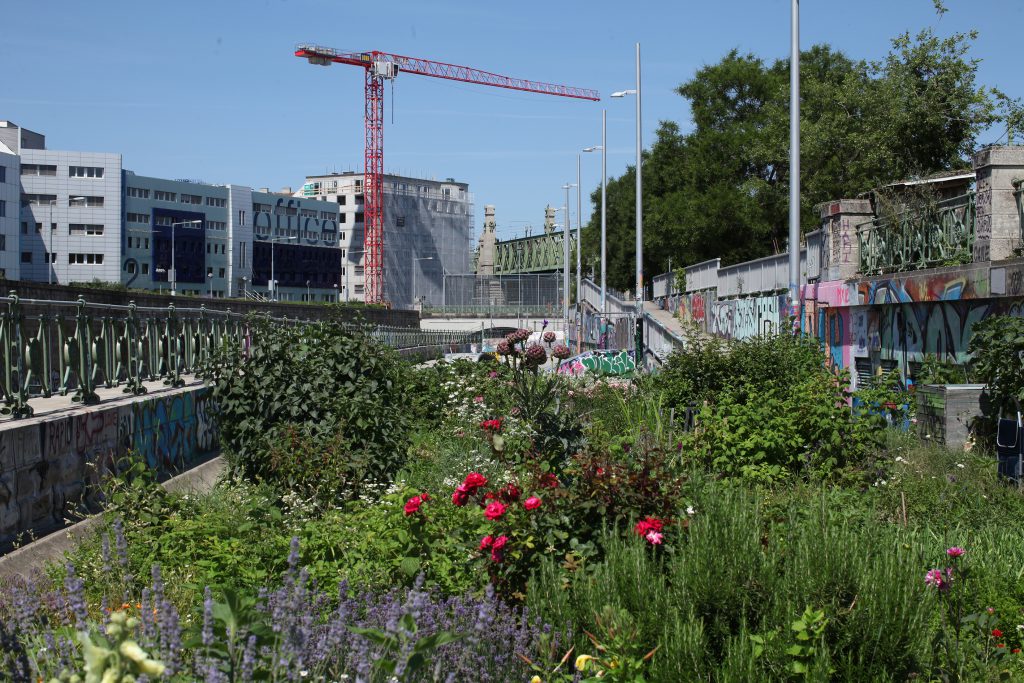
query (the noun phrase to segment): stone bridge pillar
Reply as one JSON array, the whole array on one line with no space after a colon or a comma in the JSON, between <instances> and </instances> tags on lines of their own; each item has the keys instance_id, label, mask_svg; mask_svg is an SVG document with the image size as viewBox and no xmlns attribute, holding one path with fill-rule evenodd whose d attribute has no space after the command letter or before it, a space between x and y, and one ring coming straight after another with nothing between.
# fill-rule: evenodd
<instances>
[{"instance_id":1,"label":"stone bridge pillar","mask_svg":"<svg viewBox=\"0 0 1024 683\"><path fill-rule=\"evenodd\" d=\"M992 146L976 152L972 158L976 176L976 221L973 260L979 262L1004 260L1012 257L1014 249L1021 246L1021 221L1015 198L1013 181L1024 178L1024 146Z\"/></svg>"},{"instance_id":2,"label":"stone bridge pillar","mask_svg":"<svg viewBox=\"0 0 1024 683\"><path fill-rule=\"evenodd\" d=\"M822 243L821 258L821 274L824 281L844 280L855 277L859 268L859 245L857 235L857 225L872 220L873 216L870 200L864 199L840 199L820 205Z\"/></svg>"}]
</instances>

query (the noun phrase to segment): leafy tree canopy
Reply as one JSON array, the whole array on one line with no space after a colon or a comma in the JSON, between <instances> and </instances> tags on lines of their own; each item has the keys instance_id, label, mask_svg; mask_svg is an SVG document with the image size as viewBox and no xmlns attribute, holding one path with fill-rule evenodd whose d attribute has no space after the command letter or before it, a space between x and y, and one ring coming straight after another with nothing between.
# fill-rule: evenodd
<instances>
[{"instance_id":1,"label":"leafy tree canopy","mask_svg":"<svg viewBox=\"0 0 1024 683\"><path fill-rule=\"evenodd\" d=\"M703 67L676 91L689 102L694 129L685 135L675 122L662 121L653 144L644 154L644 267L646 274L665 272L670 256L675 264L691 264L717 257L729 264L786 250L788 226L789 150L789 59L781 59L769 64L754 55L732 50L717 63ZM958 33L943 39L927 29L912 37L908 32L893 39L890 53L880 61L854 60L826 45L816 45L801 54L801 222L805 231L816 229L819 221L814 206L830 199L854 196L891 181L967 166L979 133L1000 118L995 104L1006 97L976 83L978 61L967 54L976 33ZM608 182L608 277L610 286L628 289L634 282L635 168ZM600 188L591 195L596 209L583 243L587 263L600 253Z\"/></svg>"}]
</instances>

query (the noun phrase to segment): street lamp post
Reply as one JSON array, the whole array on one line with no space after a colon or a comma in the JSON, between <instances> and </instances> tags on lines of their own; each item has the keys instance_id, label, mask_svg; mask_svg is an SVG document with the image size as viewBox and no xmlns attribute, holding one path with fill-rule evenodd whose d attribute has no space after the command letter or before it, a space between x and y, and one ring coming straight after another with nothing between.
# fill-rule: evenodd
<instances>
[{"instance_id":1,"label":"street lamp post","mask_svg":"<svg viewBox=\"0 0 1024 683\"><path fill-rule=\"evenodd\" d=\"M307 303L311 302L310 295L310 280L306 280L307 298Z\"/></svg>"},{"instance_id":2,"label":"street lamp post","mask_svg":"<svg viewBox=\"0 0 1024 683\"><path fill-rule=\"evenodd\" d=\"M636 43L636 88L612 93L611 97L618 98L631 94L636 96L636 253L636 275L635 310L637 330L635 355L638 368L643 358L642 340L643 320L642 316L643 290L643 272L642 197L642 110L640 44Z\"/></svg>"},{"instance_id":3,"label":"street lamp post","mask_svg":"<svg viewBox=\"0 0 1024 683\"><path fill-rule=\"evenodd\" d=\"M272 301L279 301L277 284L274 278L274 260L275 244L280 241L298 240L298 236L288 236L290 237L285 237L279 240L277 239L271 238L271 269L269 285L270 285L272 293Z\"/></svg>"},{"instance_id":4,"label":"street lamp post","mask_svg":"<svg viewBox=\"0 0 1024 683\"><path fill-rule=\"evenodd\" d=\"M602 144L585 148L581 151L586 152L602 151L602 180L601 223L601 270L600 317L602 325L605 314L605 302L606 288L605 273L606 251L606 212L605 208L606 164L606 142L605 137L606 111L602 111Z\"/></svg>"},{"instance_id":5,"label":"street lamp post","mask_svg":"<svg viewBox=\"0 0 1024 683\"><path fill-rule=\"evenodd\" d=\"M412 280L411 303L413 307L415 307L416 299L416 262L419 261L434 260L433 256L414 258L414 252L410 250L412 271Z\"/></svg>"},{"instance_id":6,"label":"street lamp post","mask_svg":"<svg viewBox=\"0 0 1024 683\"><path fill-rule=\"evenodd\" d=\"M242 298L245 299L247 298L247 285L249 278L246 276L242 276Z\"/></svg>"},{"instance_id":7,"label":"street lamp post","mask_svg":"<svg viewBox=\"0 0 1024 683\"><path fill-rule=\"evenodd\" d=\"M214 275L211 269L207 274L208 288L208 298L213 299L213 279Z\"/></svg>"},{"instance_id":8,"label":"street lamp post","mask_svg":"<svg viewBox=\"0 0 1024 683\"><path fill-rule=\"evenodd\" d=\"M561 187L566 191L565 210L565 223L563 227L563 319L565 338L566 343L568 344L569 319L570 263L571 222L569 210L569 191L574 185L570 183L566 183Z\"/></svg>"},{"instance_id":9,"label":"street lamp post","mask_svg":"<svg viewBox=\"0 0 1024 683\"><path fill-rule=\"evenodd\" d=\"M171 295L176 297L177 272L176 274L175 247L175 241L176 227L180 226L189 225L201 224L202 220L197 219L192 221L177 222L171 223L171 270L170 274L172 279L172 286Z\"/></svg>"}]
</instances>

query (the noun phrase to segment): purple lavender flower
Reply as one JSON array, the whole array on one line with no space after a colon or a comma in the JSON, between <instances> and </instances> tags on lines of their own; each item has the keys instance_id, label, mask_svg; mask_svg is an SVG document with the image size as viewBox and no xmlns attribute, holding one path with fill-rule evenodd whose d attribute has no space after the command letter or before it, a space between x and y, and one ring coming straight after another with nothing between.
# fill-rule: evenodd
<instances>
[{"instance_id":1,"label":"purple lavender flower","mask_svg":"<svg viewBox=\"0 0 1024 683\"><path fill-rule=\"evenodd\" d=\"M213 602L212 593L210 587L206 586L204 592L204 610L203 614L202 641L204 647L210 647L213 642Z\"/></svg>"}]
</instances>

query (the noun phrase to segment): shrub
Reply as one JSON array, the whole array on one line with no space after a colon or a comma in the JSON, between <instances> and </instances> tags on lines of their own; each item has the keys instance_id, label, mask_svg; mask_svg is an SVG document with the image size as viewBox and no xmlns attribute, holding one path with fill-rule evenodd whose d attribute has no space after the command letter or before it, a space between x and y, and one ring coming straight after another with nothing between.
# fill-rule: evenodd
<instances>
[{"instance_id":1,"label":"shrub","mask_svg":"<svg viewBox=\"0 0 1024 683\"><path fill-rule=\"evenodd\" d=\"M872 426L857 424L846 402L848 397L844 378L835 376L820 367L816 372L805 374L801 381L784 388L727 387L720 392L714 404L706 404L699 415L697 428L680 439L683 456L689 455L717 473L740 476L772 483L796 473L807 475L828 475L838 468L859 464L868 453L866 435Z\"/></svg>"},{"instance_id":2,"label":"shrub","mask_svg":"<svg viewBox=\"0 0 1024 683\"><path fill-rule=\"evenodd\" d=\"M740 341L725 341L712 337L691 336L687 347L672 354L664 367L652 382L653 388L664 392L667 404L678 409L689 405L715 401L718 394L728 386L739 392L738 397L742 400L749 390L784 390L821 371L825 360L817 341L811 338L783 334L758 336Z\"/></svg>"},{"instance_id":3,"label":"shrub","mask_svg":"<svg viewBox=\"0 0 1024 683\"><path fill-rule=\"evenodd\" d=\"M972 356L972 369L977 378L988 385L990 399L988 417L994 420L1003 415L1013 415L1021 409L1021 404L1024 400L1024 365L1021 361L1021 354L1024 350L1024 318L1009 316L994 316L977 323L967 349Z\"/></svg>"},{"instance_id":4,"label":"shrub","mask_svg":"<svg viewBox=\"0 0 1024 683\"><path fill-rule=\"evenodd\" d=\"M346 331L339 326L322 324L286 327L260 322L255 325L255 345L245 354L230 348L220 355L212 373L222 442L233 469L250 478L273 480L274 470L268 457L268 435L281 437L280 426L294 423L307 437L307 443L355 444L369 476L387 479L403 463L410 421L405 409L408 403L408 375L394 351L362 333Z\"/></svg>"}]
</instances>

